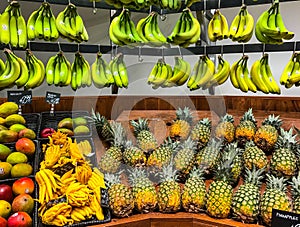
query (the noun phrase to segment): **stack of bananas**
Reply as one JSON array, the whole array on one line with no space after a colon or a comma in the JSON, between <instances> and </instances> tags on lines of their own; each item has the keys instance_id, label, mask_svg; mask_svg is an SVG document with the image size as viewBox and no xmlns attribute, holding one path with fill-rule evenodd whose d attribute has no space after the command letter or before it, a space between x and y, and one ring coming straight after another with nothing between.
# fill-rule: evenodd
<instances>
[{"instance_id":1,"label":"stack of bananas","mask_svg":"<svg viewBox=\"0 0 300 227\"><path fill-rule=\"evenodd\" d=\"M267 44L281 44L283 43L283 39L285 40L289 40L293 38L294 37L294 33L290 31L286 28L279 10L279 0L275 0L271 7L266 11L262 13L260 17L258 18L255 29L255 34L257 39L261 42Z\"/></svg>"},{"instance_id":2,"label":"stack of bananas","mask_svg":"<svg viewBox=\"0 0 300 227\"><path fill-rule=\"evenodd\" d=\"M213 42L220 40L227 39L229 34L228 35L229 31L228 24L226 17L217 9L218 10L215 10L213 17L209 22L208 27L208 32L207 30L208 36L208 38Z\"/></svg>"},{"instance_id":3,"label":"stack of bananas","mask_svg":"<svg viewBox=\"0 0 300 227\"><path fill-rule=\"evenodd\" d=\"M173 74L171 65L165 62L165 61L162 57L160 60L159 58L156 64L155 64L150 73L147 80L148 84L151 84L153 89L157 89L159 87L164 87L165 84L168 78L171 78Z\"/></svg>"},{"instance_id":4,"label":"stack of bananas","mask_svg":"<svg viewBox=\"0 0 300 227\"><path fill-rule=\"evenodd\" d=\"M92 64L91 71L91 75L94 86L98 88L108 87L113 84L114 84L114 78L110 69L109 65L104 58L103 58L101 53L99 52L98 51L95 62Z\"/></svg>"},{"instance_id":5,"label":"stack of bananas","mask_svg":"<svg viewBox=\"0 0 300 227\"><path fill-rule=\"evenodd\" d=\"M68 86L71 82L71 67L70 63L66 58L62 51L60 51L54 56L50 57L47 63L46 68L46 83L47 81L48 85L62 86Z\"/></svg>"},{"instance_id":6,"label":"stack of bananas","mask_svg":"<svg viewBox=\"0 0 300 227\"><path fill-rule=\"evenodd\" d=\"M201 29L199 21L194 17L190 9L186 8L187 9L184 9L171 34L168 36L167 41L170 43L184 47L188 47L191 44L195 43L199 40L201 32Z\"/></svg>"},{"instance_id":7,"label":"stack of bananas","mask_svg":"<svg viewBox=\"0 0 300 227\"><path fill-rule=\"evenodd\" d=\"M128 75L126 66L124 60L124 55L121 53L120 53L116 55L113 60L110 61L109 66L110 69L114 79L114 84L119 88L127 88L128 86Z\"/></svg>"},{"instance_id":8,"label":"stack of bananas","mask_svg":"<svg viewBox=\"0 0 300 227\"><path fill-rule=\"evenodd\" d=\"M9 44L13 47L26 48L27 46L27 34L26 23L24 18L21 13L20 6L20 4L16 1L12 1L6 8L2 15L0 17L0 42L4 44Z\"/></svg>"},{"instance_id":9,"label":"stack of bananas","mask_svg":"<svg viewBox=\"0 0 300 227\"><path fill-rule=\"evenodd\" d=\"M56 19L56 26L59 32L62 37L67 39L72 42L73 41L75 41L79 43L83 41L88 41L89 37L83 21L81 16L78 14L76 6L70 3L63 11L59 13Z\"/></svg>"},{"instance_id":10,"label":"stack of bananas","mask_svg":"<svg viewBox=\"0 0 300 227\"><path fill-rule=\"evenodd\" d=\"M159 0L159 4L160 8L165 9L167 9L177 11L180 9L181 9L182 1L180 0Z\"/></svg>"},{"instance_id":11,"label":"stack of bananas","mask_svg":"<svg viewBox=\"0 0 300 227\"><path fill-rule=\"evenodd\" d=\"M250 76L247 64L248 60L248 56L247 55L243 55L238 61L232 64L232 66L230 70L230 79L232 84L235 88L239 89L244 92L246 92L250 91L255 92L257 91L257 87L254 82Z\"/></svg>"},{"instance_id":12,"label":"stack of bananas","mask_svg":"<svg viewBox=\"0 0 300 227\"><path fill-rule=\"evenodd\" d=\"M271 71L268 60L269 56L268 54L264 54L262 58L259 60L255 61L251 68L250 74L253 82L256 86L258 90L262 91L264 93L280 94L281 92L280 88L277 83Z\"/></svg>"},{"instance_id":13,"label":"stack of bananas","mask_svg":"<svg viewBox=\"0 0 300 227\"><path fill-rule=\"evenodd\" d=\"M294 52L292 56L286 65L281 75L280 80L280 84L284 85L287 88L289 88L293 86L293 85L298 86L300 85L300 54L296 52Z\"/></svg>"},{"instance_id":14,"label":"stack of bananas","mask_svg":"<svg viewBox=\"0 0 300 227\"><path fill-rule=\"evenodd\" d=\"M247 7L246 5L243 5L238 13L233 20L229 30L229 38L233 41L241 42L244 43L248 42L251 38L253 34L254 28L254 19L252 15L248 12Z\"/></svg>"},{"instance_id":15,"label":"stack of bananas","mask_svg":"<svg viewBox=\"0 0 300 227\"><path fill-rule=\"evenodd\" d=\"M54 16L51 8L49 3L45 2L43 2L39 9L33 11L29 18L27 22L27 31L28 39L33 40L37 38L39 39L43 39L46 41L56 41L59 37L59 33L56 26L55 16Z\"/></svg>"},{"instance_id":16,"label":"stack of bananas","mask_svg":"<svg viewBox=\"0 0 300 227\"><path fill-rule=\"evenodd\" d=\"M138 23L137 22L136 30L139 36L145 44L147 44L151 46L161 46L167 42L166 38L162 33L158 25L157 16L158 18L158 13L156 12L151 12L147 17L140 19Z\"/></svg>"}]
</instances>

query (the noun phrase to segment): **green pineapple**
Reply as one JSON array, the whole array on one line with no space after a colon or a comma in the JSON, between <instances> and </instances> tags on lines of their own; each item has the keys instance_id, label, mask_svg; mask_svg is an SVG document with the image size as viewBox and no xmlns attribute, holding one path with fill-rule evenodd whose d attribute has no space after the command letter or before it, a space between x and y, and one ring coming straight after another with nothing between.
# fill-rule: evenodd
<instances>
[{"instance_id":1,"label":"green pineapple","mask_svg":"<svg viewBox=\"0 0 300 227\"><path fill-rule=\"evenodd\" d=\"M220 121L216 127L215 130L215 136L219 139L225 140L223 141L226 143L231 143L235 138L235 132L234 119L232 115L226 114L225 115L221 117Z\"/></svg>"},{"instance_id":2,"label":"green pineapple","mask_svg":"<svg viewBox=\"0 0 300 227\"><path fill-rule=\"evenodd\" d=\"M125 145L125 149L123 153L123 159L125 163L126 164L132 167L141 167L146 165L147 158L145 153L139 148L133 145L132 141L127 141Z\"/></svg>"},{"instance_id":3,"label":"green pineapple","mask_svg":"<svg viewBox=\"0 0 300 227\"><path fill-rule=\"evenodd\" d=\"M137 146L141 149L146 153L150 153L158 146L157 141L153 134L150 130L148 126L148 120L146 119L139 118L137 122L133 120L131 121L130 122L134 129L134 133L137 141Z\"/></svg>"},{"instance_id":4,"label":"green pineapple","mask_svg":"<svg viewBox=\"0 0 300 227\"><path fill-rule=\"evenodd\" d=\"M291 186L292 186L291 188L293 203L293 212L300 214L300 176L299 171L297 175L298 176L293 176Z\"/></svg>"},{"instance_id":5,"label":"green pineapple","mask_svg":"<svg viewBox=\"0 0 300 227\"><path fill-rule=\"evenodd\" d=\"M261 198L260 207L260 215L264 223L268 225L269 226L271 225L272 215L272 209L277 209L279 210L291 212L291 202L289 198L286 193L287 188L285 182L287 180L282 177L276 177L272 175L267 174L267 182L266 189L264 193Z\"/></svg>"},{"instance_id":6,"label":"green pineapple","mask_svg":"<svg viewBox=\"0 0 300 227\"><path fill-rule=\"evenodd\" d=\"M120 173L116 174L105 174L105 178L107 182L108 188L109 203L109 207L112 212L112 214L116 216L117 217L125 217L129 216L132 212L134 208L134 201L132 191L129 187L121 183L120 177Z\"/></svg>"},{"instance_id":7,"label":"green pineapple","mask_svg":"<svg viewBox=\"0 0 300 227\"><path fill-rule=\"evenodd\" d=\"M103 138L104 140L108 140L112 138L113 137L111 129L110 123L107 119L107 118L101 115L100 114L99 112L95 112L94 108L93 110L92 108L91 115L91 119L93 122L96 128L97 134L98 132L99 137Z\"/></svg>"},{"instance_id":8,"label":"green pineapple","mask_svg":"<svg viewBox=\"0 0 300 227\"><path fill-rule=\"evenodd\" d=\"M143 213L148 213L154 211L154 210L157 206L157 195L155 187L148 177L146 175L145 170L139 169L133 169L130 173L129 177L129 181L132 187L132 189L134 200L135 207L138 212Z\"/></svg>"},{"instance_id":9,"label":"green pineapple","mask_svg":"<svg viewBox=\"0 0 300 227\"><path fill-rule=\"evenodd\" d=\"M248 111L244 113L243 117L240 120L240 122L237 126L235 132L235 137L238 142L239 145L243 147L244 147L247 141L253 140L256 130L257 127L255 118L252 112L252 108L248 108L250 109Z\"/></svg>"},{"instance_id":10,"label":"green pineapple","mask_svg":"<svg viewBox=\"0 0 300 227\"><path fill-rule=\"evenodd\" d=\"M264 169L256 169L256 167L253 167L252 171L247 168L245 170L244 184L242 184L234 194L232 200L231 208L233 214L233 218L246 223L252 223L258 220L259 211L260 195L260 190L264 172Z\"/></svg>"},{"instance_id":11,"label":"green pineapple","mask_svg":"<svg viewBox=\"0 0 300 227\"><path fill-rule=\"evenodd\" d=\"M251 171L253 166L254 166L259 169L265 168L266 170L268 163L268 159L264 151L257 147L253 141L248 141L245 146L245 150L243 154L243 157L244 167L250 169Z\"/></svg>"},{"instance_id":12,"label":"green pineapple","mask_svg":"<svg viewBox=\"0 0 300 227\"><path fill-rule=\"evenodd\" d=\"M282 124L282 120L277 116L275 117L274 113L273 115L269 115L262 123L262 125L256 132L254 137L254 141L257 146L265 152L268 152L272 150L278 138L278 131Z\"/></svg>"},{"instance_id":13,"label":"green pineapple","mask_svg":"<svg viewBox=\"0 0 300 227\"><path fill-rule=\"evenodd\" d=\"M157 192L158 198L158 203L159 211L165 213L178 212L176 211L180 210L181 204L181 191L180 186L176 181L177 179L176 170L174 170L172 164L168 164L170 165L165 166L162 168L162 172L160 174L162 182L159 185L158 194Z\"/></svg>"},{"instance_id":14,"label":"green pineapple","mask_svg":"<svg viewBox=\"0 0 300 227\"><path fill-rule=\"evenodd\" d=\"M191 126L193 121L193 117L191 113L190 108L186 107L182 108L184 109L178 108L176 111L176 119L172 124L170 128L170 132L169 133L171 138L175 140L183 140L187 139L189 135L191 130Z\"/></svg>"},{"instance_id":15,"label":"green pineapple","mask_svg":"<svg viewBox=\"0 0 300 227\"><path fill-rule=\"evenodd\" d=\"M181 197L182 202L182 206L186 212L200 213L199 212L204 210L206 202L206 186L204 180L204 176L203 178L204 171L201 169L194 168L190 174L189 173L189 177L185 183Z\"/></svg>"},{"instance_id":16,"label":"green pineapple","mask_svg":"<svg viewBox=\"0 0 300 227\"><path fill-rule=\"evenodd\" d=\"M270 162L270 171L271 171L273 175L280 176L291 177L296 174L297 168L297 158L294 152L296 151L297 147L296 135L293 135L293 131L292 127L289 131L285 131L285 130L281 128L279 137L275 145L275 150L272 155Z\"/></svg>"},{"instance_id":17,"label":"green pineapple","mask_svg":"<svg viewBox=\"0 0 300 227\"><path fill-rule=\"evenodd\" d=\"M201 149L206 146L206 145L210 139L211 133L211 122L208 118L204 118L200 120L199 120L197 124L192 128L190 136L192 140L194 140L197 144L197 149Z\"/></svg>"}]
</instances>

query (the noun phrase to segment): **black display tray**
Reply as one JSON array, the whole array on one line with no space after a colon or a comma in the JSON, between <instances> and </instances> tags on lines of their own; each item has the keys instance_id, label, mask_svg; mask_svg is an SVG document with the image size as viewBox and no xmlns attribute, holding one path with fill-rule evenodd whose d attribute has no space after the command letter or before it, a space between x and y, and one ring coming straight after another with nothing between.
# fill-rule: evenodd
<instances>
[{"instance_id":1,"label":"black display tray","mask_svg":"<svg viewBox=\"0 0 300 227\"><path fill-rule=\"evenodd\" d=\"M27 113L29 114L25 113L27 114L22 114L22 115L25 119L26 121L25 126L30 129L32 129L37 135L38 133L39 126L40 120L40 114L36 113Z\"/></svg>"}]
</instances>

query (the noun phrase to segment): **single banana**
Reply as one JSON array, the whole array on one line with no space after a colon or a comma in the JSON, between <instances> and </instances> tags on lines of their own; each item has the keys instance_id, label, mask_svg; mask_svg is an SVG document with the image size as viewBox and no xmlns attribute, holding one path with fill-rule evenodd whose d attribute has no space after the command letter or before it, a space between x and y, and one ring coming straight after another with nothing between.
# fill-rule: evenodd
<instances>
[{"instance_id":1,"label":"single banana","mask_svg":"<svg viewBox=\"0 0 300 227\"><path fill-rule=\"evenodd\" d=\"M123 86L122 80L121 80L118 68L117 61L118 60L116 57L112 60L111 60L110 64L110 68L114 78L115 84L117 87L122 88Z\"/></svg>"},{"instance_id":2,"label":"single banana","mask_svg":"<svg viewBox=\"0 0 300 227\"><path fill-rule=\"evenodd\" d=\"M257 93L257 88L256 86L251 79L249 71L247 65L248 59L247 57L243 63L243 69L244 79L247 85L249 90L255 93L256 91Z\"/></svg>"},{"instance_id":3,"label":"single banana","mask_svg":"<svg viewBox=\"0 0 300 227\"><path fill-rule=\"evenodd\" d=\"M228 32L229 34L229 28L227 20L225 16L220 12L221 26L222 39L227 39L229 35Z\"/></svg>"},{"instance_id":4,"label":"single banana","mask_svg":"<svg viewBox=\"0 0 300 227\"><path fill-rule=\"evenodd\" d=\"M183 77L181 77L177 82L176 80L176 85L179 86L181 86L186 83L186 80L187 82L189 78L191 73L191 67L190 63L186 61L181 58L180 61L181 61L186 65L185 68L185 73Z\"/></svg>"},{"instance_id":5,"label":"single banana","mask_svg":"<svg viewBox=\"0 0 300 227\"><path fill-rule=\"evenodd\" d=\"M27 24L27 35L29 40L34 40L36 38L35 33L35 23L37 18L39 14L40 9L41 11L42 6L40 6L40 8L32 12L28 19Z\"/></svg>"},{"instance_id":6,"label":"single banana","mask_svg":"<svg viewBox=\"0 0 300 227\"><path fill-rule=\"evenodd\" d=\"M187 87L191 89L192 85L195 83L197 75L197 73L199 70L201 58L198 59L200 60L197 60L194 66L190 77L187 84Z\"/></svg>"},{"instance_id":7,"label":"single banana","mask_svg":"<svg viewBox=\"0 0 300 227\"><path fill-rule=\"evenodd\" d=\"M218 56L218 70L213 76L210 82L209 81L209 86L218 85L222 85L220 84L226 83L224 82L228 79L230 72L230 65L228 61L224 60L222 56Z\"/></svg>"},{"instance_id":8,"label":"single banana","mask_svg":"<svg viewBox=\"0 0 300 227\"><path fill-rule=\"evenodd\" d=\"M51 56L48 60L46 67L46 81L48 85L52 85L54 81L54 75L55 67L57 58L56 54L55 56Z\"/></svg>"},{"instance_id":9,"label":"single banana","mask_svg":"<svg viewBox=\"0 0 300 227\"><path fill-rule=\"evenodd\" d=\"M15 55L11 50L7 49L5 49L4 52L5 53L7 58L4 72L1 74L0 79L0 88L4 88L8 87L13 84L19 78L21 69L20 70L20 65Z\"/></svg>"},{"instance_id":10,"label":"single banana","mask_svg":"<svg viewBox=\"0 0 300 227\"><path fill-rule=\"evenodd\" d=\"M205 65L207 66L207 71L206 69L203 75L202 73L203 77L202 75L200 79L197 83L197 87L204 87L206 84L207 83L212 79L215 72L215 69L214 62L208 58L209 57L205 55L203 60L204 60Z\"/></svg>"},{"instance_id":11,"label":"single banana","mask_svg":"<svg viewBox=\"0 0 300 227\"><path fill-rule=\"evenodd\" d=\"M229 38L233 40L234 41L235 41L236 33L237 33L239 28L241 24L241 19L243 11L243 6L242 6L239 12L234 18L229 29Z\"/></svg>"},{"instance_id":12,"label":"single banana","mask_svg":"<svg viewBox=\"0 0 300 227\"><path fill-rule=\"evenodd\" d=\"M1 14L3 15L0 16L0 42L7 45L8 44L10 43L10 21L11 8L10 4L7 8L7 10ZM9 7L10 9L8 9Z\"/></svg>"},{"instance_id":13,"label":"single banana","mask_svg":"<svg viewBox=\"0 0 300 227\"><path fill-rule=\"evenodd\" d=\"M27 46L27 29L26 22L24 18L21 13L21 9L19 7L18 10L17 25L18 31L17 29L18 35L18 46L21 48L26 48Z\"/></svg>"},{"instance_id":14,"label":"single banana","mask_svg":"<svg viewBox=\"0 0 300 227\"><path fill-rule=\"evenodd\" d=\"M244 73L244 69L243 65L245 61L245 60L249 57L245 55L242 57L242 61L238 64L236 68L236 72L235 73L238 84L239 89L244 92L248 92L248 88L249 89L244 77L245 76Z\"/></svg>"},{"instance_id":15,"label":"single banana","mask_svg":"<svg viewBox=\"0 0 300 227\"><path fill-rule=\"evenodd\" d=\"M285 25L283 21L282 17L280 13L279 7L279 3L278 1L276 15L275 14L275 19L276 27L278 28L282 35L282 38L288 40L292 39L294 37L295 33L288 30Z\"/></svg>"},{"instance_id":16,"label":"single banana","mask_svg":"<svg viewBox=\"0 0 300 227\"><path fill-rule=\"evenodd\" d=\"M27 82L29 78L29 74L28 69L25 62L22 58L18 57L17 59L20 65L20 68L21 70L19 78L15 81L15 83L19 89L20 88L23 87Z\"/></svg>"},{"instance_id":17,"label":"single banana","mask_svg":"<svg viewBox=\"0 0 300 227\"><path fill-rule=\"evenodd\" d=\"M160 65L160 60L157 60L159 61L155 64L151 70L151 71L148 77L147 82L149 84L151 84L155 78L158 72L160 66L159 63Z\"/></svg>"},{"instance_id":18,"label":"single banana","mask_svg":"<svg viewBox=\"0 0 300 227\"><path fill-rule=\"evenodd\" d=\"M251 79L258 89L264 93L268 94L270 92L268 88L265 84L262 78L261 72L260 67L261 69L261 60L256 60L253 64L250 71Z\"/></svg>"},{"instance_id":19,"label":"single banana","mask_svg":"<svg viewBox=\"0 0 300 227\"><path fill-rule=\"evenodd\" d=\"M234 62L231 67L230 72L230 78L231 82L234 87L239 89L239 85L237 81L237 79L236 70L239 64L241 63L242 59L243 58L239 59L239 61Z\"/></svg>"},{"instance_id":20,"label":"single banana","mask_svg":"<svg viewBox=\"0 0 300 227\"><path fill-rule=\"evenodd\" d=\"M16 48L17 46L18 48L18 35L17 18L17 10L14 6L11 12L9 24L10 41L11 46Z\"/></svg>"},{"instance_id":21,"label":"single banana","mask_svg":"<svg viewBox=\"0 0 300 227\"><path fill-rule=\"evenodd\" d=\"M123 54L120 54L118 57L117 64L120 78L122 82L123 87L127 88L128 86L128 75L127 71L126 66L123 60Z\"/></svg>"}]
</instances>

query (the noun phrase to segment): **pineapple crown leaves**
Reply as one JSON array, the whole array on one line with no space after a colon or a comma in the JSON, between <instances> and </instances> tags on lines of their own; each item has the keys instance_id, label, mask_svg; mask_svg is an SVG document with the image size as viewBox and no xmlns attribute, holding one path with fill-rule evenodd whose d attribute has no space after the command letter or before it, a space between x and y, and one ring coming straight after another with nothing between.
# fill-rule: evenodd
<instances>
[{"instance_id":1,"label":"pineapple crown leaves","mask_svg":"<svg viewBox=\"0 0 300 227\"><path fill-rule=\"evenodd\" d=\"M255 147L256 146L253 140L249 140L251 141L247 141L245 145L245 149L252 147Z\"/></svg>"},{"instance_id":2,"label":"pineapple crown leaves","mask_svg":"<svg viewBox=\"0 0 300 227\"><path fill-rule=\"evenodd\" d=\"M178 151L182 149L189 149L194 151L194 153L196 149L196 145L195 141L192 140L191 137L188 137L183 143L179 144L178 148L177 146L177 151Z\"/></svg>"},{"instance_id":3,"label":"pineapple crown leaves","mask_svg":"<svg viewBox=\"0 0 300 227\"><path fill-rule=\"evenodd\" d=\"M283 177L277 177L275 176L270 174L266 174L267 180L266 188L269 189L274 189L280 191L286 192L287 189L286 184L287 179Z\"/></svg>"},{"instance_id":4,"label":"pineapple crown leaves","mask_svg":"<svg viewBox=\"0 0 300 227\"><path fill-rule=\"evenodd\" d=\"M224 158L229 159L233 158L238 155L241 155L242 154L244 150L243 149L238 147L238 143L237 142L234 142L227 144L224 149L224 154L225 154Z\"/></svg>"},{"instance_id":5,"label":"pineapple crown leaves","mask_svg":"<svg viewBox=\"0 0 300 227\"><path fill-rule=\"evenodd\" d=\"M270 115L265 119L264 120L262 123L262 125L270 125L277 129L278 131L279 129L280 128L282 124L282 120L281 120L279 115L275 117L275 115L273 114L271 115Z\"/></svg>"},{"instance_id":6,"label":"pineapple crown leaves","mask_svg":"<svg viewBox=\"0 0 300 227\"><path fill-rule=\"evenodd\" d=\"M180 141L173 141L170 136L168 136L161 145L163 147L169 147L169 149L173 150L174 152L179 145L180 145Z\"/></svg>"},{"instance_id":7,"label":"pineapple crown leaves","mask_svg":"<svg viewBox=\"0 0 300 227\"><path fill-rule=\"evenodd\" d=\"M232 162L228 161L222 163L221 164L216 166L213 171L214 179L214 180L219 181L223 181L227 182L232 185L234 182L232 170Z\"/></svg>"},{"instance_id":8,"label":"pineapple crown leaves","mask_svg":"<svg viewBox=\"0 0 300 227\"><path fill-rule=\"evenodd\" d=\"M205 169L198 168L195 166L194 166L189 175L189 178L197 178L203 180L205 179L204 175L205 173Z\"/></svg>"},{"instance_id":9,"label":"pineapple crown leaves","mask_svg":"<svg viewBox=\"0 0 300 227\"><path fill-rule=\"evenodd\" d=\"M222 140L219 140L215 138L213 138L207 143L207 147L212 147L217 151L221 151L223 149L223 145L224 145Z\"/></svg>"},{"instance_id":10,"label":"pineapple crown leaves","mask_svg":"<svg viewBox=\"0 0 300 227\"><path fill-rule=\"evenodd\" d=\"M183 120L187 122L191 125L193 120L193 115L192 117L191 111L189 107L184 107L183 109L179 108L176 110L176 114L177 120Z\"/></svg>"},{"instance_id":11,"label":"pineapple crown leaves","mask_svg":"<svg viewBox=\"0 0 300 227\"><path fill-rule=\"evenodd\" d=\"M124 128L120 122L114 122L116 121L112 122L111 121L110 127L111 125L110 129L109 129L112 135L111 142L112 145L115 146L121 147L124 146L124 142L126 139L126 133Z\"/></svg>"},{"instance_id":12,"label":"pineapple crown leaves","mask_svg":"<svg viewBox=\"0 0 300 227\"><path fill-rule=\"evenodd\" d=\"M158 173L160 176L162 182L167 181L177 181L178 178L177 171L173 166L173 160L167 165L162 167L162 171Z\"/></svg>"},{"instance_id":13,"label":"pineapple crown leaves","mask_svg":"<svg viewBox=\"0 0 300 227\"><path fill-rule=\"evenodd\" d=\"M260 187L262 183L262 181L264 177L265 168L257 169L255 165L254 167L253 165L252 170L245 168L245 172L244 176L245 182L246 183L252 184L257 186Z\"/></svg>"},{"instance_id":14,"label":"pineapple crown leaves","mask_svg":"<svg viewBox=\"0 0 300 227\"><path fill-rule=\"evenodd\" d=\"M199 120L197 124L200 124L205 126L211 129L211 120L208 118L204 118L200 120Z\"/></svg>"},{"instance_id":15,"label":"pineapple crown leaves","mask_svg":"<svg viewBox=\"0 0 300 227\"><path fill-rule=\"evenodd\" d=\"M240 120L240 122L246 121L250 121L252 122L256 125L257 122L253 114L252 109L253 108L249 108L248 111L245 112L243 116Z\"/></svg>"},{"instance_id":16,"label":"pineapple crown leaves","mask_svg":"<svg viewBox=\"0 0 300 227\"><path fill-rule=\"evenodd\" d=\"M300 171L297 176L293 176L292 179L291 183L290 183L292 187L291 188L292 195L294 199L299 196L300 196Z\"/></svg>"},{"instance_id":17,"label":"pineapple crown leaves","mask_svg":"<svg viewBox=\"0 0 300 227\"><path fill-rule=\"evenodd\" d=\"M106 173L104 176L105 179L108 187L109 188L116 184L120 184L121 182L121 178L120 180L121 173L124 171L120 171L120 172L114 174L110 173Z\"/></svg>"},{"instance_id":18,"label":"pineapple crown leaves","mask_svg":"<svg viewBox=\"0 0 300 227\"><path fill-rule=\"evenodd\" d=\"M141 131L150 131L148 124L148 119L139 118L137 121L133 120L130 121L130 122L134 129L134 133L136 137Z\"/></svg>"},{"instance_id":19,"label":"pineapple crown leaves","mask_svg":"<svg viewBox=\"0 0 300 227\"><path fill-rule=\"evenodd\" d=\"M129 182L131 185L135 185L139 178L140 179L149 177L147 175L147 174L144 169L138 168L133 168L129 170L128 169L129 174L128 178Z\"/></svg>"},{"instance_id":20,"label":"pineapple crown leaves","mask_svg":"<svg viewBox=\"0 0 300 227\"><path fill-rule=\"evenodd\" d=\"M124 145L125 149L128 149L134 147L134 145L132 141L133 140L127 140Z\"/></svg>"},{"instance_id":21,"label":"pineapple crown leaves","mask_svg":"<svg viewBox=\"0 0 300 227\"><path fill-rule=\"evenodd\" d=\"M234 123L234 119L232 115L228 114L225 114L225 115L221 117L219 123L223 122L227 122Z\"/></svg>"},{"instance_id":22,"label":"pineapple crown leaves","mask_svg":"<svg viewBox=\"0 0 300 227\"><path fill-rule=\"evenodd\" d=\"M297 143L296 139L297 135L293 135L293 130L291 127L290 130L286 131L282 128L280 128L280 134L277 141L275 145L275 149L285 148L293 150L296 150L297 148Z\"/></svg>"}]
</instances>

